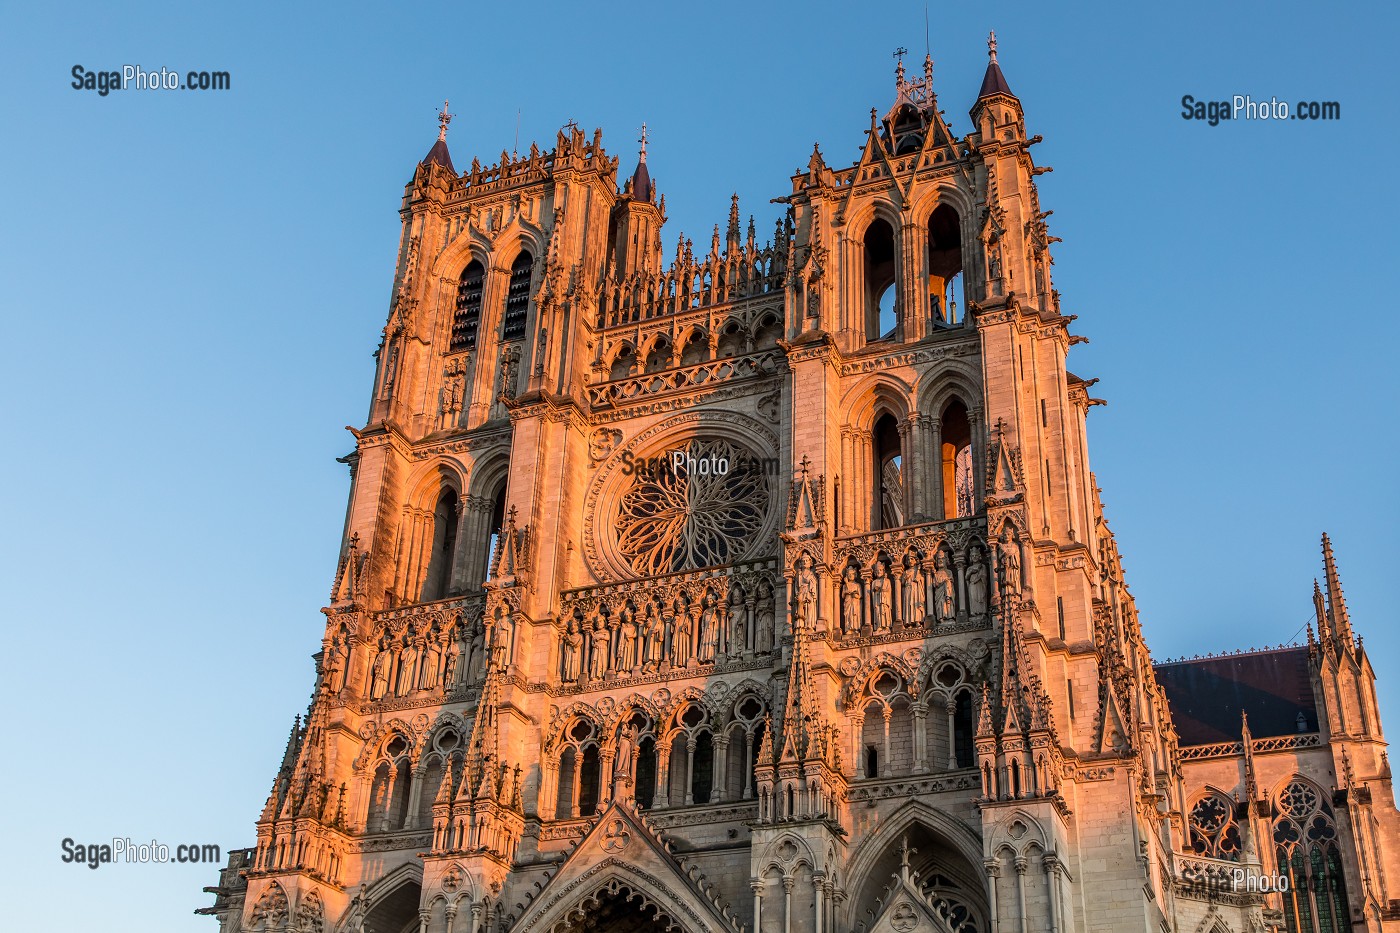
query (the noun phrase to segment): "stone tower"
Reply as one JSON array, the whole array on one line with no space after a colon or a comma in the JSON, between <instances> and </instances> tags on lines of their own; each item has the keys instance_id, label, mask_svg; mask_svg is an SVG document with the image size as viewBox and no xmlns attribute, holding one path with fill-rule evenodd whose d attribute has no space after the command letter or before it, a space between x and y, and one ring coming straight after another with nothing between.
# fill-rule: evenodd
<instances>
[{"instance_id":1,"label":"stone tower","mask_svg":"<svg viewBox=\"0 0 1400 933\"><path fill-rule=\"evenodd\" d=\"M994 40L967 134L955 135L938 104L930 58L913 80L899 63L891 106L873 112L857 164L831 168L816 148L781 200L787 209L765 245L734 202L706 248L682 237L664 253L665 203L641 153L629 179L594 135L566 126L553 145L456 172L442 131L403 193L401 244L368 417L348 458L352 488L311 707L293 731L250 850L239 850L214 891L222 930L470 933L681 930L690 933L956 933L1160 930L1398 930L1396 814L1368 658L1347 617L1330 543L1309 646L1153 666L1088 464L1085 426L1093 385L1065 368L1075 336L1052 283L1052 245L1021 105L998 65ZM1241 876L1294 879L1294 893L1233 883Z\"/></svg>"}]
</instances>

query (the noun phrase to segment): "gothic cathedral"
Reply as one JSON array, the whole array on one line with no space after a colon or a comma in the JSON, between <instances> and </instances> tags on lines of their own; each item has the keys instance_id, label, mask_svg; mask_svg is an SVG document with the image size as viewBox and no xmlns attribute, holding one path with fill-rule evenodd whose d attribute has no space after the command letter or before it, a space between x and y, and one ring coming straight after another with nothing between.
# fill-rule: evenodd
<instances>
[{"instance_id":1,"label":"gothic cathedral","mask_svg":"<svg viewBox=\"0 0 1400 933\"><path fill-rule=\"evenodd\" d=\"M783 197L784 214L765 244L735 202L708 244L662 245L666 208L642 152L633 173L571 123L553 145L456 171L442 130L403 193L401 244L367 421L347 458L352 488L309 711L294 727L250 848L236 851L212 892L221 931L349 933L1150 933L1400 931L1400 829L1369 659L1349 618L1329 541L1307 644L1153 664L1088 462L1085 426L1094 384L1065 368L1076 336L1052 282L1052 245L1021 105L997 63L995 40L966 136L954 136L938 107L929 59L912 79L900 64L891 106L873 111L857 163L830 167L816 148Z\"/></svg>"}]
</instances>

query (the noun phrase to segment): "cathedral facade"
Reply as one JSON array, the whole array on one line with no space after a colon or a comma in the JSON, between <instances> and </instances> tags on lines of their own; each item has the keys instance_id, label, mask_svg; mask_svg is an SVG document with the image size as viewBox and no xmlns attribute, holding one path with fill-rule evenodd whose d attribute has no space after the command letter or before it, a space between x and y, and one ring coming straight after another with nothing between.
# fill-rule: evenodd
<instances>
[{"instance_id":1,"label":"cathedral facade","mask_svg":"<svg viewBox=\"0 0 1400 933\"><path fill-rule=\"evenodd\" d=\"M1306 645L1153 664L1088 462L1086 428L1093 384L1065 368L1077 336L1052 284L1051 236L1021 106L997 62L994 41L967 135L954 136L939 110L930 61L912 78L899 66L892 105L871 115L858 163L831 167L816 148L781 199L786 211L765 243L735 202L708 244L662 245L666 209L642 152L629 178L594 135L566 126L553 146L456 171L442 130L403 194L401 243L368 417L350 455L351 493L309 711L294 727L250 848L236 851L212 892L220 930L337 933L1090 933L1094 931L1400 931L1400 830L1368 657L1350 622L1329 541Z\"/></svg>"}]
</instances>

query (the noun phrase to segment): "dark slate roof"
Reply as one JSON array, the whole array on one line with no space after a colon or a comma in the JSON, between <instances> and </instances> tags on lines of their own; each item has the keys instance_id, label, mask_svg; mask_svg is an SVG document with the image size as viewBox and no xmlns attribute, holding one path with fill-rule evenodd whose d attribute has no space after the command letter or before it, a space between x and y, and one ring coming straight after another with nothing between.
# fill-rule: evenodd
<instances>
[{"instance_id":1,"label":"dark slate roof","mask_svg":"<svg viewBox=\"0 0 1400 933\"><path fill-rule=\"evenodd\" d=\"M653 187L645 161L639 162L632 178L631 196L633 200L649 202L652 197Z\"/></svg>"},{"instance_id":2,"label":"dark slate roof","mask_svg":"<svg viewBox=\"0 0 1400 933\"><path fill-rule=\"evenodd\" d=\"M1014 97L1004 76L997 62L993 60L988 65L978 96L979 100L999 93Z\"/></svg>"},{"instance_id":3,"label":"dark slate roof","mask_svg":"<svg viewBox=\"0 0 1400 933\"><path fill-rule=\"evenodd\" d=\"M434 144L423 160L423 164L436 163L456 175L450 156L446 142L440 138Z\"/></svg>"},{"instance_id":4,"label":"dark slate roof","mask_svg":"<svg viewBox=\"0 0 1400 933\"><path fill-rule=\"evenodd\" d=\"M1307 648L1291 647L1154 665L1157 679L1165 691L1182 746L1238 741L1241 736L1241 710L1247 713L1251 735L1256 738L1299 734L1297 715L1304 713L1306 732L1318 731L1318 714L1312 690Z\"/></svg>"}]
</instances>

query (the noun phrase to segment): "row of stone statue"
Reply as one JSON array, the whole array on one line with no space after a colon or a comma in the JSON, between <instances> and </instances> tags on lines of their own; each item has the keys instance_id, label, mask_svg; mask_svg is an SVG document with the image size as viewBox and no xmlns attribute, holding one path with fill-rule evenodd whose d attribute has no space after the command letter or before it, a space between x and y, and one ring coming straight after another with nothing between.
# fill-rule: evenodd
<instances>
[{"instance_id":1,"label":"row of stone statue","mask_svg":"<svg viewBox=\"0 0 1400 933\"><path fill-rule=\"evenodd\" d=\"M770 587L763 587L756 598L747 596L741 586L732 585L722 601L713 590L706 590L698 606L679 596L669 601L652 601L640 612L630 603L611 615L598 614L589 619L577 613L560 637L560 678L566 684L640 675L771 654L777 641L776 601Z\"/></svg>"},{"instance_id":2,"label":"row of stone statue","mask_svg":"<svg viewBox=\"0 0 1400 933\"><path fill-rule=\"evenodd\" d=\"M404 635L395 640L385 636L369 648L368 697L374 700L478 682L484 677L488 658L500 665L506 664L513 633L512 619L508 612L500 609L498 618L489 623L479 620L455 626L448 632L433 631L415 636ZM326 663L326 678L332 692L339 693L345 688L350 662L348 639L336 638L331 644Z\"/></svg>"},{"instance_id":3,"label":"row of stone statue","mask_svg":"<svg viewBox=\"0 0 1400 933\"><path fill-rule=\"evenodd\" d=\"M867 567L852 561L843 568L836 595L839 603L839 635L885 634L900 628L948 625L962 618L982 618L989 607L989 574L985 552L979 547L973 547L965 564L955 566L945 549L935 551L931 563L912 551L905 554L900 565L881 555ZM794 623L799 631L820 631L827 615L823 610L820 582L807 556L799 557L794 569L793 594ZM1021 576L1019 546L1008 538L997 546L998 574L1002 586L1019 593Z\"/></svg>"}]
</instances>

